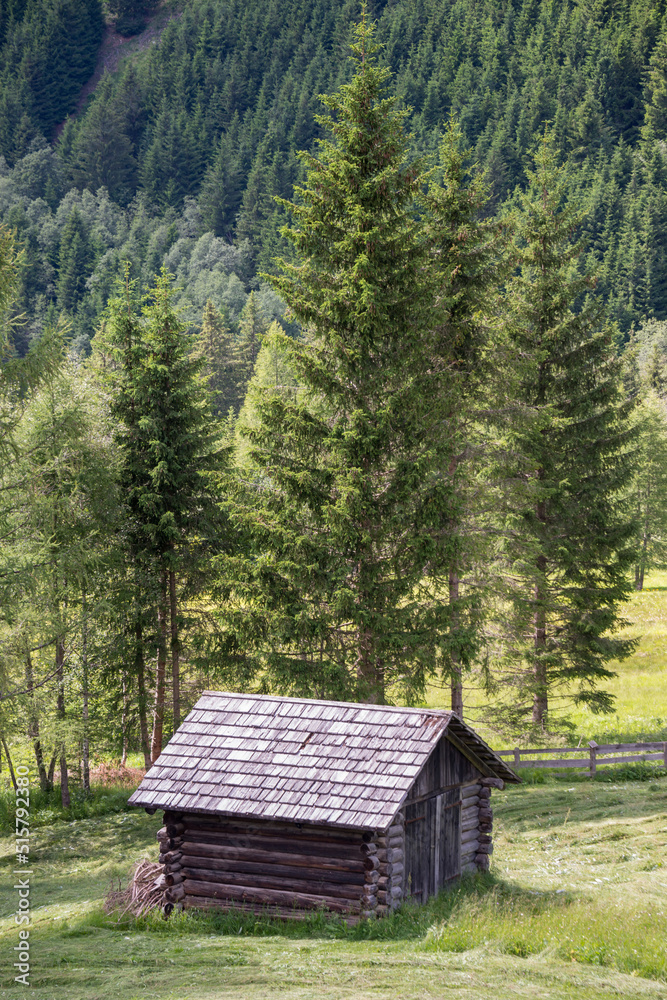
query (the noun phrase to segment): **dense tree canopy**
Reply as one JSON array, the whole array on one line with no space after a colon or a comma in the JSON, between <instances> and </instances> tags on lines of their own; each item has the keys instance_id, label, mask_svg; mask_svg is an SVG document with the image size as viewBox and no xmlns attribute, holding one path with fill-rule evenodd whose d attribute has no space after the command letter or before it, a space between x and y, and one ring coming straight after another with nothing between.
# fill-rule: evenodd
<instances>
[{"instance_id":1,"label":"dense tree canopy","mask_svg":"<svg viewBox=\"0 0 667 1000\"><path fill-rule=\"evenodd\" d=\"M50 0L39 8L34 0L0 0L0 309L3 325L0 364L0 734L31 748L45 789L60 769L63 799L78 755L85 789L92 745L142 750L146 766L202 688L222 684L319 696L418 702L432 677L452 686L452 707L466 713L462 687L471 669L502 685L511 731L559 725L557 694L607 712L610 661L632 645L615 633L632 574L664 559L665 398L667 383L667 191L664 74L667 23L663 0L376 2L355 29L357 2L201 0L162 6L153 25L161 40L137 50L76 109L81 85L92 70L102 27L98 0ZM111 19L134 18L141 4L118 2ZM548 118L551 139L530 167ZM61 56L78 68L65 81Z\"/></svg>"}]
</instances>

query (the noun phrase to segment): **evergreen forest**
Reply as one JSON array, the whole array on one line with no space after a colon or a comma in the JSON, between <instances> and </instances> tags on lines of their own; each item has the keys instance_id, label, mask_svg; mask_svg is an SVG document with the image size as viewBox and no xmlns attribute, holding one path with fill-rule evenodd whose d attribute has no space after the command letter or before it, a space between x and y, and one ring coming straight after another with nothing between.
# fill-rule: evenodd
<instances>
[{"instance_id":1,"label":"evergreen forest","mask_svg":"<svg viewBox=\"0 0 667 1000\"><path fill-rule=\"evenodd\" d=\"M0 755L30 754L44 791L59 784L64 806L74 777L87 789L96 753L139 754L148 767L204 688L217 686L322 698L420 704L433 680L445 685L452 709L465 715L465 687L471 676L489 699L486 720L498 733L545 738L568 732L568 705L613 712L605 681L637 642L621 636L624 603L651 568L667 566L667 7L663 0L353 0L193 0L146 4L125 0L0 0L0 688ZM120 46L156 32L88 85L112 38Z\"/></svg>"}]
</instances>

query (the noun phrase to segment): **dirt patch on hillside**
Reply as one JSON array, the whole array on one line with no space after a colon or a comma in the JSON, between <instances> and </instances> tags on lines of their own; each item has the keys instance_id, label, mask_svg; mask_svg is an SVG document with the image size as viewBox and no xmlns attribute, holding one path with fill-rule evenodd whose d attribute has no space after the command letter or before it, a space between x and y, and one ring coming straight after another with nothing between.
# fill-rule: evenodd
<instances>
[{"instance_id":1,"label":"dirt patch on hillside","mask_svg":"<svg viewBox=\"0 0 667 1000\"><path fill-rule=\"evenodd\" d=\"M84 108L88 99L95 90L105 73L113 73L117 71L123 59L141 52L158 43L168 23L181 17L181 12L170 12L159 9L148 21L144 31L134 36L124 37L116 32L113 25L107 24L105 30L94 73L82 89L71 117L77 117ZM56 136L59 136L64 126L64 122L56 127Z\"/></svg>"}]
</instances>

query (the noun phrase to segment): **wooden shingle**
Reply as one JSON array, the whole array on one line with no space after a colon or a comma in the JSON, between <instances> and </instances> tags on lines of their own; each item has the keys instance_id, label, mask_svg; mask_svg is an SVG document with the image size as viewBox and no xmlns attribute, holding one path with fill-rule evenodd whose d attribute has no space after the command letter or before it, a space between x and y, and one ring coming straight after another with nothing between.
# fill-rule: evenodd
<instances>
[{"instance_id":1,"label":"wooden shingle","mask_svg":"<svg viewBox=\"0 0 667 1000\"><path fill-rule=\"evenodd\" d=\"M459 745L466 745L492 776L514 779L513 773L474 732L450 712L205 691L129 801L134 805L243 817L381 830L389 825L437 744L451 732Z\"/></svg>"}]
</instances>

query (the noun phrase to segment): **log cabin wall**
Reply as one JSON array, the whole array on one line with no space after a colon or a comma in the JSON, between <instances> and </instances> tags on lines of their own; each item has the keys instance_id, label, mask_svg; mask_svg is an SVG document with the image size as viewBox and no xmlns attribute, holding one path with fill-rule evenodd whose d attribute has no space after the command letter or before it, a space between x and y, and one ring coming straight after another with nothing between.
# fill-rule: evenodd
<instances>
[{"instance_id":1,"label":"log cabin wall","mask_svg":"<svg viewBox=\"0 0 667 1000\"><path fill-rule=\"evenodd\" d=\"M405 868L404 897L424 902L464 871L471 871L477 868L476 859L480 851L479 806L482 774L445 736L434 749L408 796L403 811L405 822ZM484 860L488 868L488 854Z\"/></svg>"},{"instance_id":2,"label":"log cabin wall","mask_svg":"<svg viewBox=\"0 0 667 1000\"><path fill-rule=\"evenodd\" d=\"M313 826L268 822L219 819L205 814L165 812L165 825L158 834L165 880L169 886L164 897L170 904L180 902L186 907L237 909L258 913L266 909L283 917L323 908L341 914L359 917L373 915L380 899L386 907L386 884L379 879L387 877L386 858L378 853L387 849L372 834Z\"/></svg>"},{"instance_id":3,"label":"log cabin wall","mask_svg":"<svg viewBox=\"0 0 667 1000\"><path fill-rule=\"evenodd\" d=\"M493 814L490 802L491 788L504 788L503 780L481 776L477 782L470 783L462 788L461 839L461 872L470 872L480 870L489 871L490 856L493 852L492 835Z\"/></svg>"}]
</instances>

